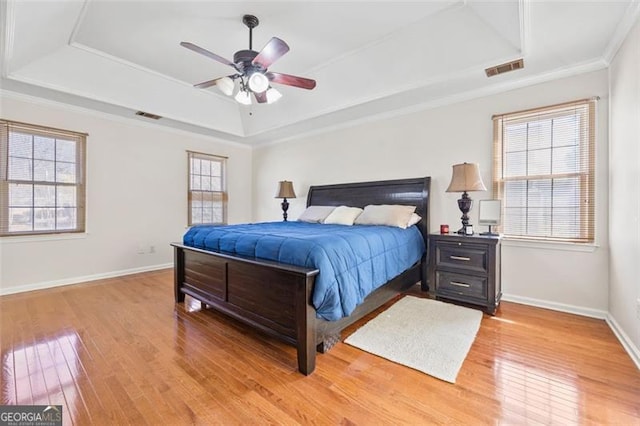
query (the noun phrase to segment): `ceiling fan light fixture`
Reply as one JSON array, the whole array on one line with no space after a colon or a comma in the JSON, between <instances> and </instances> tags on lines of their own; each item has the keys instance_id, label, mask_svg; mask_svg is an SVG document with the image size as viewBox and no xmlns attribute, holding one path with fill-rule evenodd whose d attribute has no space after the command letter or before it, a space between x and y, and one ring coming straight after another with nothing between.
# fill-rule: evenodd
<instances>
[{"instance_id":1,"label":"ceiling fan light fixture","mask_svg":"<svg viewBox=\"0 0 640 426\"><path fill-rule=\"evenodd\" d=\"M279 100L282 96L282 94L274 88L270 87L266 92L267 104L271 104L274 103Z\"/></svg>"},{"instance_id":2,"label":"ceiling fan light fixture","mask_svg":"<svg viewBox=\"0 0 640 426\"><path fill-rule=\"evenodd\" d=\"M225 65L232 67L236 73L226 77L210 80L194 85L195 88L204 89L217 85L220 91L228 96L233 96L237 85L238 89L234 99L239 103L250 106L253 102L252 94L258 104L272 104L281 98L282 94L271 87L271 83L311 90L317 85L315 80L282 73L269 71L270 66L290 50L286 42L273 36L259 52L253 51L253 43L252 30L260 24L258 18L252 15L244 15L242 21L249 29L249 49L240 50L234 53L233 62L210 51L187 41L182 41L180 45L194 52L207 57Z\"/></svg>"},{"instance_id":3,"label":"ceiling fan light fixture","mask_svg":"<svg viewBox=\"0 0 640 426\"><path fill-rule=\"evenodd\" d=\"M250 105L252 104L251 97L249 93L249 92L243 90L239 90L235 97L235 100L241 104L246 105Z\"/></svg>"},{"instance_id":4,"label":"ceiling fan light fixture","mask_svg":"<svg viewBox=\"0 0 640 426\"><path fill-rule=\"evenodd\" d=\"M251 90L255 93L262 93L269 88L269 80L263 73L259 72L255 72L248 78L248 85Z\"/></svg>"},{"instance_id":5,"label":"ceiling fan light fixture","mask_svg":"<svg viewBox=\"0 0 640 426\"><path fill-rule=\"evenodd\" d=\"M228 96L232 96L235 86L234 81L229 77L223 77L217 82L217 86L221 92Z\"/></svg>"}]
</instances>

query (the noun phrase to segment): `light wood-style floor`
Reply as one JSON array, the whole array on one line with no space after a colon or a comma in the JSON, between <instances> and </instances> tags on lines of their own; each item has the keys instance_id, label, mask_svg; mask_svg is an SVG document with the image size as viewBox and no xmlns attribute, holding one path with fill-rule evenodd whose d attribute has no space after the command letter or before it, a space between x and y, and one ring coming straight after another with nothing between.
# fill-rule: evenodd
<instances>
[{"instance_id":1,"label":"light wood-style floor","mask_svg":"<svg viewBox=\"0 0 640 426\"><path fill-rule=\"evenodd\" d=\"M64 424L298 424L420 424L443 423L468 424L640 424L640 373L604 321L575 316L504 302L495 317L484 316L480 330L454 386L341 343L318 358L316 372L307 378L297 373L295 349L214 312L200 310L199 304L189 298L186 305L174 305L171 269L103 281L1 297L1 404L63 404Z\"/></svg>"}]
</instances>

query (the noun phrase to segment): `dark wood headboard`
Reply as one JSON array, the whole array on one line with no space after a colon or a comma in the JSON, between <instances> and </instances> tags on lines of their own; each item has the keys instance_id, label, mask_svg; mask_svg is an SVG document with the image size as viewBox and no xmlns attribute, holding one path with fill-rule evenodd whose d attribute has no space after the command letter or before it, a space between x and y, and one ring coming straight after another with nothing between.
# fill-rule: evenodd
<instances>
[{"instance_id":1,"label":"dark wood headboard","mask_svg":"<svg viewBox=\"0 0 640 426\"><path fill-rule=\"evenodd\" d=\"M370 204L389 204L416 205L416 213L423 218L418 224L426 243L429 231L429 215L430 177L368 182L313 186L308 189L307 206L314 205L343 205L362 208Z\"/></svg>"}]
</instances>

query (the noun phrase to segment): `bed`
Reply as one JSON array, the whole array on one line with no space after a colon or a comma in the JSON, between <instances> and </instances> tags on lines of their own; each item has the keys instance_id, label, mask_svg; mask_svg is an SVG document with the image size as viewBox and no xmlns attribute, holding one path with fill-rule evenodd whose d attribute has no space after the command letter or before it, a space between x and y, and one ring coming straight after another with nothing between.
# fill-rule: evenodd
<instances>
[{"instance_id":1,"label":"bed","mask_svg":"<svg viewBox=\"0 0 640 426\"><path fill-rule=\"evenodd\" d=\"M306 375L311 374L315 368L316 351L325 352L340 340L340 332L346 327L382 305L400 293L419 282L424 290L428 290L426 253L412 266L371 293L346 317L331 321L319 318L312 302L314 288L319 271L313 268L301 267L279 262L201 249L183 244L172 244L174 248L174 286L176 303L183 302L186 294L208 306L293 345L297 348L298 371ZM310 186L306 205L346 205L356 207L363 207L370 204L403 204L416 206L416 213L423 217L417 225L426 245L429 226L429 205L430 177L420 178L317 186Z\"/></svg>"}]
</instances>

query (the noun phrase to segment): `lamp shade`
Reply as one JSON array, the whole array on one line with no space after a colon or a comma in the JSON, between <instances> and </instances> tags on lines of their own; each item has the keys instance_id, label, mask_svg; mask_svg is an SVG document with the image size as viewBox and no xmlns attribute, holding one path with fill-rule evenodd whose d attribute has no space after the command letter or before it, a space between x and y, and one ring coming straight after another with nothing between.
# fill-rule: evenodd
<instances>
[{"instance_id":1,"label":"lamp shade","mask_svg":"<svg viewBox=\"0 0 640 426\"><path fill-rule=\"evenodd\" d=\"M235 86L234 82L231 78L227 77L223 77L218 80L217 85L218 89L223 93L228 96L232 96Z\"/></svg>"},{"instance_id":2,"label":"lamp shade","mask_svg":"<svg viewBox=\"0 0 640 426\"><path fill-rule=\"evenodd\" d=\"M273 103L279 100L282 96L282 94L274 88L270 88L266 91L267 103L269 104Z\"/></svg>"},{"instance_id":3,"label":"lamp shade","mask_svg":"<svg viewBox=\"0 0 640 426\"><path fill-rule=\"evenodd\" d=\"M252 104L251 97L248 91L241 90L236 94L235 98L238 103L245 105L250 105Z\"/></svg>"},{"instance_id":4,"label":"lamp shade","mask_svg":"<svg viewBox=\"0 0 640 426\"><path fill-rule=\"evenodd\" d=\"M446 192L455 192L478 191L486 191L486 188L482 180L479 169L479 165L475 163L464 163L458 164L452 166L453 169L452 178L448 188L447 188Z\"/></svg>"},{"instance_id":5,"label":"lamp shade","mask_svg":"<svg viewBox=\"0 0 640 426\"><path fill-rule=\"evenodd\" d=\"M269 85L269 80L263 73L259 72L255 72L249 77L248 84L250 89L255 93L262 93L268 89Z\"/></svg>"},{"instance_id":6,"label":"lamp shade","mask_svg":"<svg viewBox=\"0 0 640 426\"><path fill-rule=\"evenodd\" d=\"M279 184L277 193L275 197L276 198L296 198L296 195L294 191L293 185L291 181L285 181L280 181Z\"/></svg>"}]
</instances>

